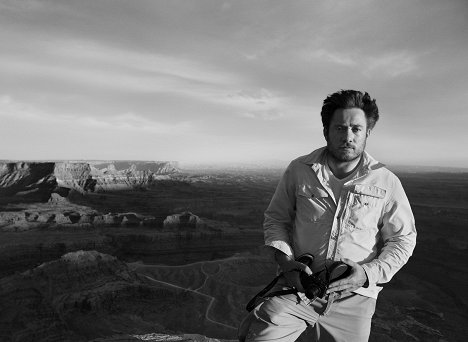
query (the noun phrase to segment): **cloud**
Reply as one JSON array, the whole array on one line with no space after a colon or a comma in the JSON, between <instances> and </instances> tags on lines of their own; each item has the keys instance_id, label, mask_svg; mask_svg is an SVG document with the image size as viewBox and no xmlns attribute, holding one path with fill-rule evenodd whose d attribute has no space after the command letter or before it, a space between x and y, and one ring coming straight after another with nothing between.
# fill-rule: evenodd
<instances>
[{"instance_id":1,"label":"cloud","mask_svg":"<svg viewBox=\"0 0 468 342\"><path fill-rule=\"evenodd\" d=\"M284 117L285 116L283 112L273 109L269 109L271 110L257 111L251 111L243 113L242 112L242 116L251 119L258 119L268 121L280 119Z\"/></svg>"},{"instance_id":2,"label":"cloud","mask_svg":"<svg viewBox=\"0 0 468 342\"><path fill-rule=\"evenodd\" d=\"M321 48L320 49L309 51L304 52L303 55L307 60L320 60L340 65L349 66L354 66L359 63L348 53L344 53L334 52Z\"/></svg>"},{"instance_id":3,"label":"cloud","mask_svg":"<svg viewBox=\"0 0 468 342\"><path fill-rule=\"evenodd\" d=\"M407 51L396 51L387 53L377 56L371 56L364 59L365 73L369 75L377 73L386 75L390 77L397 77L404 74L410 73L418 68L417 59L415 55L410 53Z\"/></svg>"},{"instance_id":4,"label":"cloud","mask_svg":"<svg viewBox=\"0 0 468 342\"><path fill-rule=\"evenodd\" d=\"M25 79L36 80L30 84L56 84L78 93L82 92L81 101L88 99L97 105L102 102L102 94L124 95L133 101L124 105L126 114L118 113L119 107L113 104L94 110L90 106L73 104L81 100L72 96L59 107L54 94L47 96L51 101L29 99L27 103L37 103L35 108L19 109L19 105L15 104L15 111L24 119L66 119L64 112L79 119L80 123L93 127L113 129L132 129L151 130L155 132L166 132L172 129L188 131L190 126L187 119L181 121L181 117L194 117L192 112L178 113L173 118L165 117L166 107L158 104L158 100L168 95L183 103L190 99L195 104L199 102L213 106L224 116L241 117L257 120L276 120L284 118L291 107L287 97L279 95L269 89L255 87L243 88L249 85L249 79L233 73L222 71L203 63L167 55L124 50L91 42L90 41L60 41L38 42L24 49L30 49L29 58L15 56L7 53L0 56L0 72L10 78L20 76ZM136 100L140 94L146 97L151 95L153 104L158 110L153 112L148 108L138 111L143 108ZM212 112L201 113L198 109L196 121L207 120L206 116L213 116ZM40 90L47 93L47 85ZM174 121L166 125L161 121ZM60 99L68 98L66 92ZM37 109L47 107L47 111Z\"/></svg>"},{"instance_id":5,"label":"cloud","mask_svg":"<svg viewBox=\"0 0 468 342\"><path fill-rule=\"evenodd\" d=\"M16 101L9 95L5 94L0 96L0 116L13 118L17 120L43 122L47 122L55 125L60 124L70 123L76 126L82 126L106 130L135 131L145 131L154 133L171 135L175 132L190 132L193 128L192 124L187 121L180 122L173 124L162 123L138 115L130 112L121 114L117 113L109 117L100 117L92 116L81 113L63 113L59 114L46 111L29 104Z\"/></svg>"},{"instance_id":6,"label":"cloud","mask_svg":"<svg viewBox=\"0 0 468 342\"><path fill-rule=\"evenodd\" d=\"M227 95L224 99L220 100L224 103L243 110L240 113L241 116L253 119L272 120L283 118L285 115L283 108L286 108L288 104L288 99L274 94L266 89L262 88L258 90L242 90L232 94Z\"/></svg>"},{"instance_id":7,"label":"cloud","mask_svg":"<svg viewBox=\"0 0 468 342\"><path fill-rule=\"evenodd\" d=\"M314 50L309 50L301 52L302 58L312 63L318 61L341 66L361 70L364 76L370 77L375 75L393 78L412 72L418 69L418 57L422 52L418 53L407 51L409 50L390 51L374 55L370 55L355 51L347 52L333 51L328 49L321 48Z\"/></svg>"},{"instance_id":8,"label":"cloud","mask_svg":"<svg viewBox=\"0 0 468 342\"><path fill-rule=\"evenodd\" d=\"M0 96L0 116L11 117L22 120L35 119L33 120L41 119L41 115L38 115L38 112L29 105L21 103L14 101L12 97L8 94L4 94Z\"/></svg>"},{"instance_id":9,"label":"cloud","mask_svg":"<svg viewBox=\"0 0 468 342\"><path fill-rule=\"evenodd\" d=\"M167 55L124 50L86 41L54 41L38 43L30 47L29 58L22 57L8 53L0 55L0 72L11 77L21 76L25 78L41 79L45 85L50 79L74 87L80 86L88 91L95 89L94 94L104 91L118 91L130 94L169 94L184 98L188 97L197 101L228 107L242 112L277 111L286 100L265 89L233 91L249 84L250 79L231 72L227 72L203 63Z\"/></svg>"},{"instance_id":10,"label":"cloud","mask_svg":"<svg viewBox=\"0 0 468 342\"><path fill-rule=\"evenodd\" d=\"M131 112L127 113L114 115L109 121L101 118L87 116L79 119L82 124L95 128L109 130L122 130L143 131L152 133L172 135L176 133L188 133L193 127L191 123L187 121L180 122L173 124L162 123L147 119Z\"/></svg>"},{"instance_id":11,"label":"cloud","mask_svg":"<svg viewBox=\"0 0 468 342\"><path fill-rule=\"evenodd\" d=\"M53 78L60 78L65 81L81 83L112 88L122 88L126 90L157 92L184 92L188 95L196 92L195 86L211 85L213 88L230 84L238 81L238 77L190 60L159 54L133 52L87 42L54 41L35 46L35 51L28 51L33 58L24 58L22 56L2 54L1 59L3 72L17 73L25 75L35 74Z\"/></svg>"},{"instance_id":12,"label":"cloud","mask_svg":"<svg viewBox=\"0 0 468 342\"><path fill-rule=\"evenodd\" d=\"M237 76L204 64L193 59L188 59L171 55L167 55L148 52L139 52L126 49L122 49L95 43L91 41L76 41L57 41L46 43L44 47L46 55L64 60L79 62L80 65L84 65L97 64L103 66L113 67L122 71L126 70L136 72L146 73L156 75L164 75L189 81L210 84L223 84L237 80Z\"/></svg>"}]
</instances>

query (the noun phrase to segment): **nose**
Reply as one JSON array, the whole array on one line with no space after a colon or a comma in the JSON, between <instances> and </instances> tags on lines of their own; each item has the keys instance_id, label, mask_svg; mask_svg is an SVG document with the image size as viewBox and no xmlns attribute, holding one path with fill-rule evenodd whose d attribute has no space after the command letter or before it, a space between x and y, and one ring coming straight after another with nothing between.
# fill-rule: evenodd
<instances>
[{"instance_id":1,"label":"nose","mask_svg":"<svg viewBox=\"0 0 468 342\"><path fill-rule=\"evenodd\" d=\"M343 130L343 133L342 138L343 142L352 142L354 138L354 135L351 128L347 128L349 129Z\"/></svg>"}]
</instances>

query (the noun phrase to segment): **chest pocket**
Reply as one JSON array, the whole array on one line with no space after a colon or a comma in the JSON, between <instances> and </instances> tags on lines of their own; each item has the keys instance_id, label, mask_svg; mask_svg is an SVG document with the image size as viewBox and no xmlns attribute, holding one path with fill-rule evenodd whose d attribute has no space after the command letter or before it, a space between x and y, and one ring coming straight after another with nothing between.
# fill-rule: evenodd
<instances>
[{"instance_id":1,"label":"chest pocket","mask_svg":"<svg viewBox=\"0 0 468 342\"><path fill-rule=\"evenodd\" d=\"M296 191L296 215L307 221L312 222L318 221L324 219L328 215L329 211L329 200L330 202L329 194L325 190L308 185L304 184L299 185Z\"/></svg>"},{"instance_id":2,"label":"chest pocket","mask_svg":"<svg viewBox=\"0 0 468 342\"><path fill-rule=\"evenodd\" d=\"M349 201L349 214L348 223L351 229L377 229L382 210L384 203L384 199L386 192L384 189L370 185L356 184L350 192Z\"/></svg>"}]
</instances>

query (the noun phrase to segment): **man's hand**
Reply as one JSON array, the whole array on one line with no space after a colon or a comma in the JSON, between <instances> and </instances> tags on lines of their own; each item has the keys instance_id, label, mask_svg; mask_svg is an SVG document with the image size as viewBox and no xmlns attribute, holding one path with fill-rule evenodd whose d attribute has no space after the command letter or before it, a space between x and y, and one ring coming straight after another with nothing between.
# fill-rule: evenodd
<instances>
[{"instance_id":1,"label":"man's hand","mask_svg":"<svg viewBox=\"0 0 468 342\"><path fill-rule=\"evenodd\" d=\"M332 282L329 286L327 293L337 292L341 292L343 295L348 294L353 291L361 287L365 284L367 280L367 276L365 272L363 267L351 260L347 259L341 259L342 262L348 265L352 268L351 273L349 276L343 279Z\"/></svg>"},{"instance_id":2,"label":"man's hand","mask_svg":"<svg viewBox=\"0 0 468 342\"><path fill-rule=\"evenodd\" d=\"M298 261L296 261L291 257L278 250L275 253L275 258L281 269L284 273L284 275L289 285L293 287L300 292L305 292L300 280L300 272L305 272L309 275L313 274L308 266Z\"/></svg>"}]
</instances>

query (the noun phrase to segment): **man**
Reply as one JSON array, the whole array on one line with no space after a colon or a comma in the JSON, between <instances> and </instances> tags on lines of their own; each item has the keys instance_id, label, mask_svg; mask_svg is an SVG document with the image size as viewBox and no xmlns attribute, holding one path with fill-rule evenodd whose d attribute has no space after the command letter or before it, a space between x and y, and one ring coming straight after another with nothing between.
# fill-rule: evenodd
<instances>
[{"instance_id":1,"label":"man","mask_svg":"<svg viewBox=\"0 0 468 342\"><path fill-rule=\"evenodd\" d=\"M326 146L291 162L279 183L265 215L264 227L265 245L274 251L275 258L284 276L281 287L297 289L298 295L290 294L268 298L252 310L247 341L273 341L280 342L295 341L308 326L313 326L316 341L368 341L377 296L381 288L378 284L387 283L407 261L412 254L416 241L416 232L413 215L407 198L400 182L395 175L365 152L366 142L379 117L377 104L368 94L353 90L342 90L327 97L324 101L321 113ZM304 289L299 278L300 272L317 273L337 261L342 261L352 269L349 276L331 283L325 296L311 301L303 293ZM310 268L295 259L305 253L313 254L314 259Z\"/></svg>"}]
</instances>

